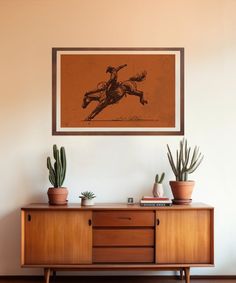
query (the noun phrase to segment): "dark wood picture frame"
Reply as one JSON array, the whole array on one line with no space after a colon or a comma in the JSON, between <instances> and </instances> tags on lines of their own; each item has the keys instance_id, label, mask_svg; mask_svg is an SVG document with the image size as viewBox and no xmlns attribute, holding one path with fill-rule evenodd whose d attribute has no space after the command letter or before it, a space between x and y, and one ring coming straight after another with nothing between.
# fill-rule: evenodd
<instances>
[{"instance_id":1,"label":"dark wood picture frame","mask_svg":"<svg viewBox=\"0 0 236 283\"><path fill-rule=\"evenodd\" d=\"M71 48L52 48L52 135L184 135L184 48ZM143 58L150 58L149 62L162 62L158 68L159 72L151 72L160 74L160 70L164 70L161 75L165 74L165 70L170 70L171 75L163 80L165 84L164 88L166 92L171 93L170 103L162 104L165 106L157 109L164 109L163 117L167 117L171 122L173 126L152 126L136 126L145 120L133 115L134 118L127 118L127 120L109 119L100 119L102 113L91 114L92 110L90 108L90 114L83 122L83 126L74 126L74 121L70 122L73 117L75 117L75 113L84 111L81 106L73 101L73 97L69 97L70 89L71 85L75 85L76 78L83 75L88 77L86 82L90 82L89 74L92 68L86 66L98 66L97 62L91 64L90 56L97 55L92 58L98 58L103 55L101 62L111 57L117 59L117 55L131 61L130 64L112 64L108 65L109 60L99 70L99 77L107 75L102 85L97 84L97 89L93 90L95 84L91 82L84 87L82 92L77 86L76 95L80 96L80 101L84 101L86 95L96 101L92 101L94 106L99 104L98 97L102 93L107 95L108 83L114 83L114 73L117 76L119 70L123 68L119 75L125 73L128 68L132 63L137 58L141 58L141 55L151 55ZM148 109L151 99L145 100L145 94L142 80L146 75L150 77L150 71L141 72L133 67L133 73L127 77L125 87L129 87L129 91L125 92L122 97L131 97L136 104L141 109ZM76 68L71 71L70 69L76 57L77 63L76 67L81 67L82 62L77 60L77 59L84 55L82 60L85 71L81 72L75 73ZM115 101L111 107L105 109L118 109L119 103ZM122 125L123 121L135 126L128 126L126 127L110 125ZM165 62L169 63L168 58L171 58L172 65L165 67ZM100 123L102 125L109 120L109 126L96 126ZM158 76L154 81L164 84ZM123 83L118 79L114 87ZM143 60L143 71L148 60ZM171 78L172 89L168 84L169 77ZM154 97L154 93L151 89L148 93ZM130 88L130 79L135 88ZM170 111L166 105L172 105ZM154 124L158 119L151 121ZM168 118L168 110L171 117ZM155 63L153 63L153 68L155 67ZM110 81L108 76L110 72ZM96 120L93 118L97 115ZM105 65L107 69L103 69ZM113 82L111 78L113 75ZM111 106L107 104L104 106ZM101 112L101 106L99 111Z\"/></svg>"}]
</instances>

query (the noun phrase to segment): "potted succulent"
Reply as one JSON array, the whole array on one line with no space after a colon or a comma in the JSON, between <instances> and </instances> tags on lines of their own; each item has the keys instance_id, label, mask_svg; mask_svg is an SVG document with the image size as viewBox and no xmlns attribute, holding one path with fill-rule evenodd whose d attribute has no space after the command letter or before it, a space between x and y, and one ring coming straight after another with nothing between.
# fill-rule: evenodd
<instances>
[{"instance_id":1,"label":"potted succulent","mask_svg":"<svg viewBox=\"0 0 236 283\"><path fill-rule=\"evenodd\" d=\"M174 161L171 150L167 144L168 151L167 155L171 167L174 174L176 178L176 181L170 181L170 184L174 198L173 202L177 204L185 204L191 202L191 197L193 189L195 182L188 180L188 175L194 172L198 167L201 163L203 159L203 155L199 151L199 149L196 145L193 151L191 151L191 147L188 147L187 139L181 139L179 150L176 151L176 160Z\"/></svg>"},{"instance_id":2,"label":"potted succulent","mask_svg":"<svg viewBox=\"0 0 236 283\"><path fill-rule=\"evenodd\" d=\"M164 171L160 176L159 178L159 174L156 174L155 178L155 182L153 186L153 196L156 197L163 197L164 193L162 182L163 182L165 175Z\"/></svg>"},{"instance_id":3,"label":"potted succulent","mask_svg":"<svg viewBox=\"0 0 236 283\"><path fill-rule=\"evenodd\" d=\"M62 187L65 177L66 173L66 159L65 148L61 146L60 151L54 143L53 148L53 156L55 160L53 167L51 161L50 157L47 157L47 167L49 171L49 180L53 186L49 188L47 193L48 195L49 200L49 204L56 205L63 205L67 203L68 190L64 187Z\"/></svg>"},{"instance_id":4,"label":"potted succulent","mask_svg":"<svg viewBox=\"0 0 236 283\"><path fill-rule=\"evenodd\" d=\"M82 192L80 197L81 199L81 205L84 206L89 206L94 205L94 198L96 197L94 193L90 191L84 191L86 192Z\"/></svg>"}]
</instances>

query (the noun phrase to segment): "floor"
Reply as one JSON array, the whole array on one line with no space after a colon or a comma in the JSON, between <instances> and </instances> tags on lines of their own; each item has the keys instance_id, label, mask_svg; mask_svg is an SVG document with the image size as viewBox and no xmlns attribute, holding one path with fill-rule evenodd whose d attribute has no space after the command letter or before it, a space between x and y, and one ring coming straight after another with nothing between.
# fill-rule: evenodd
<instances>
[{"instance_id":1,"label":"floor","mask_svg":"<svg viewBox=\"0 0 236 283\"><path fill-rule=\"evenodd\" d=\"M112 277L106 276L108 277L84 277L80 276L82 277L57 277L56 281L55 282L52 278L49 283L77 283L75 282L82 283L137 283L184 283L185 281L183 280L158 277L150 276L140 276L136 277L132 276L125 276L121 277L121 276ZM43 278L20 279L20 278L15 279L11 278L1 278L0 276L0 283L42 283L44 282ZM191 279L191 283L236 283L236 279Z\"/></svg>"}]
</instances>

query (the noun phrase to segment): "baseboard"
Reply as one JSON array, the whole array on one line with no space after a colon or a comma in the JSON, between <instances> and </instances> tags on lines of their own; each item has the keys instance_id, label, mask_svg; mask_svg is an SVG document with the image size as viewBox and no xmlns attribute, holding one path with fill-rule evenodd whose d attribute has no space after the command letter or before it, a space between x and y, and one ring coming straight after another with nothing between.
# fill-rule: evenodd
<instances>
[{"instance_id":1,"label":"baseboard","mask_svg":"<svg viewBox=\"0 0 236 283\"><path fill-rule=\"evenodd\" d=\"M215 280L219 279L223 279L222 280L226 279L230 280L228 279L236 279L236 275L190 275L192 279L217 279Z\"/></svg>"},{"instance_id":2,"label":"baseboard","mask_svg":"<svg viewBox=\"0 0 236 283\"><path fill-rule=\"evenodd\" d=\"M102 276L97 275L91 276L83 276L85 275L79 276L81 275L75 276L69 276L60 275L57 277L64 278L69 278L74 279L79 277L82 278L92 278L96 277L103 278L125 277L129 277L136 278L136 277L141 278L149 277L159 279L175 279L179 277L175 275L155 275L157 276L151 275L142 275L138 276L130 275L121 276L123 275L115 276L106 276L102 275ZM210 279L214 280L212 279L218 280L216 279L227 280L232 280L236 279L236 275L191 275L191 279L201 279L205 280ZM0 275L0 280L2 279L11 280L9 279L22 280L38 280L42 278L43 278L43 276L37 275L31 276L33 275Z\"/></svg>"},{"instance_id":3,"label":"baseboard","mask_svg":"<svg viewBox=\"0 0 236 283\"><path fill-rule=\"evenodd\" d=\"M0 275L0 280L39 280L43 278L43 276L36 275L32 276L34 275Z\"/></svg>"}]
</instances>

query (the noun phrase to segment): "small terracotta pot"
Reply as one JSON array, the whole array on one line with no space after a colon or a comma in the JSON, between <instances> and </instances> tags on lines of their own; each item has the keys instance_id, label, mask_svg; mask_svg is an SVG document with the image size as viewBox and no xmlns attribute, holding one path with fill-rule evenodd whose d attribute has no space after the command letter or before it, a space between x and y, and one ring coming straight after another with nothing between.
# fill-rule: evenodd
<instances>
[{"instance_id":1,"label":"small terracotta pot","mask_svg":"<svg viewBox=\"0 0 236 283\"><path fill-rule=\"evenodd\" d=\"M50 205L63 205L67 204L68 189L64 187L56 188L51 188L53 187L49 188L47 194L48 194L49 202Z\"/></svg>"},{"instance_id":2,"label":"small terracotta pot","mask_svg":"<svg viewBox=\"0 0 236 283\"><path fill-rule=\"evenodd\" d=\"M171 187L172 193L174 197L175 200L191 200L192 193L195 183L194 181L170 181L169 183Z\"/></svg>"}]
</instances>

